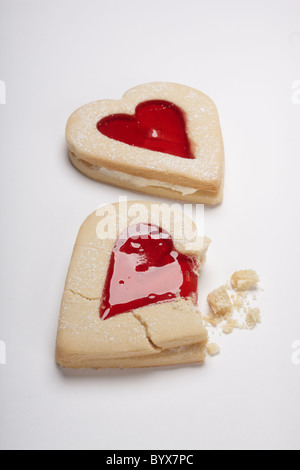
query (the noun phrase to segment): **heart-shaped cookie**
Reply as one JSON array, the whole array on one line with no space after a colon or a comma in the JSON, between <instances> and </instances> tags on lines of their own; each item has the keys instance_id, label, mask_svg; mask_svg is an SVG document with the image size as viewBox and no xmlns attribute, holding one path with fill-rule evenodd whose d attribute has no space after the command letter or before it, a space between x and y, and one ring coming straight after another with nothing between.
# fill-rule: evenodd
<instances>
[{"instance_id":1,"label":"heart-shaped cookie","mask_svg":"<svg viewBox=\"0 0 300 470\"><path fill-rule=\"evenodd\" d=\"M140 191L150 194L199 203L216 204L221 202L223 196L224 154L222 137L217 110L212 100L199 91L186 86L170 83L158 82L138 86L126 92L121 100L102 100L85 105L73 113L67 123L66 136L70 158L75 167L91 178L121 187Z\"/></svg>"},{"instance_id":2,"label":"heart-shaped cookie","mask_svg":"<svg viewBox=\"0 0 300 470\"><path fill-rule=\"evenodd\" d=\"M141 367L200 362L204 361L207 334L196 306L197 281L208 245L206 240L195 238L192 243L187 231L183 231L183 239L177 239L176 232L181 211L154 203L130 202L126 218L121 204L107 206L89 216L82 226L76 241L64 291L60 315L56 351L56 360L59 365L72 368ZM165 216L159 227L151 224L153 209L163 209L165 215L170 216L171 224L167 224ZM112 232L102 229L103 225L112 224ZM180 224L185 225L186 215ZM125 256L116 259L121 254Z\"/></svg>"}]
</instances>

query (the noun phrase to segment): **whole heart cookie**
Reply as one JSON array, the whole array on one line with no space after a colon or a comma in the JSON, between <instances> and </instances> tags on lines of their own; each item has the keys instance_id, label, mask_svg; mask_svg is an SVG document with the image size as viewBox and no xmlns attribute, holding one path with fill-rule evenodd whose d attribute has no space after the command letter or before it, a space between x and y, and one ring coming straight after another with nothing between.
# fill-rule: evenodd
<instances>
[{"instance_id":1,"label":"whole heart cookie","mask_svg":"<svg viewBox=\"0 0 300 470\"><path fill-rule=\"evenodd\" d=\"M206 204L216 204L221 202L223 197L224 157L223 142L217 110L212 100L199 91L185 86L172 83L157 82L138 86L126 92L121 100L102 100L85 105L73 113L67 122L66 137L71 161L78 170L91 178L117 186L159 196Z\"/></svg>"},{"instance_id":2,"label":"whole heart cookie","mask_svg":"<svg viewBox=\"0 0 300 470\"><path fill-rule=\"evenodd\" d=\"M206 345L208 337L196 304L198 275L205 259L208 242L195 236L193 240L186 231L180 240L175 236L181 211L163 204L131 201L128 205L128 217L123 217L122 203L107 206L89 216L81 227L75 245L64 291L60 314L56 348L56 361L61 366L71 368L105 368L144 367L203 362L205 358ZM163 219L160 226L151 224L151 218L140 210L142 205L149 215L153 209L161 209L172 220L170 225ZM111 224L116 230L112 237L100 229L102 222ZM124 254L116 262L115 254ZM182 219L181 225L186 225L186 219Z\"/></svg>"}]
</instances>

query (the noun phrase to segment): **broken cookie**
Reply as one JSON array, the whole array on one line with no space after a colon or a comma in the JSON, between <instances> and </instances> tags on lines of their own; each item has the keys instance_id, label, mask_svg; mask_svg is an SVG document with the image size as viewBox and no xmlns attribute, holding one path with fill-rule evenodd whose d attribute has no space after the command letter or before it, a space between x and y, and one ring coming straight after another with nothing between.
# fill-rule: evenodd
<instances>
[{"instance_id":1,"label":"broken cookie","mask_svg":"<svg viewBox=\"0 0 300 470\"><path fill-rule=\"evenodd\" d=\"M159 366L203 362L206 354L207 333L197 307L198 278L209 242L196 236L194 223L186 223L186 216L171 207L164 205L164 217L160 218L160 223L153 224L153 212L161 210L161 205L142 202L131 202L126 209L126 218L120 204L107 206L89 216L81 227L76 241L64 291L59 321L56 350L56 361L61 366L71 368L126 368ZM180 238L177 230L182 227Z\"/></svg>"}]
</instances>

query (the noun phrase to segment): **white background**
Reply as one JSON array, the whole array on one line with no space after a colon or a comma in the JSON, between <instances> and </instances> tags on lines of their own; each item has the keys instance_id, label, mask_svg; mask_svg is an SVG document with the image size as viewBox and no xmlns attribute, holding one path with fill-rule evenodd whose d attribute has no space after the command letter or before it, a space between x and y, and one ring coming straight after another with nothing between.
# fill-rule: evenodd
<instances>
[{"instance_id":1,"label":"white background","mask_svg":"<svg viewBox=\"0 0 300 470\"><path fill-rule=\"evenodd\" d=\"M0 339L6 342L8 364L0 366L0 445L2 449L289 449L300 448L300 365L292 364L293 342L300 339L300 284L299 212L300 144L299 140L300 106L292 86L300 77L300 0L150 0L0 0L0 77L7 85L6 105L0 105L1 193L1 298ZM259 272L264 290L259 299L264 323L253 331L237 331L220 339L221 355L208 359L206 366L150 370L65 372L56 367L54 359L55 338L61 297L74 241L80 224L99 204L115 202L121 194L134 199L142 196L94 182L77 172L68 161L64 139L65 124L70 112L87 102L104 98L119 98L130 87L152 81L170 81L192 86L208 94L218 106L226 151L226 179L224 204L205 211L206 234L213 239L200 283L200 307L207 312L206 295L227 280L234 270L252 267Z\"/></svg>"}]
</instances>

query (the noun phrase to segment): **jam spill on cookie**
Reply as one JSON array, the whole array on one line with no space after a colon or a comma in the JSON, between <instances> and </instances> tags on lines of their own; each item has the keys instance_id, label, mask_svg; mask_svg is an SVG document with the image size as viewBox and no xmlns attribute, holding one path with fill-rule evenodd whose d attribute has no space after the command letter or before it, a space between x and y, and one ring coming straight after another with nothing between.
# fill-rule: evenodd
<instances>
[{"instance_id":1,"label":"jam spill on cookie","mask_svg":"<svg viewBox=\"0 0 300 470\"><path fill-rule=\"evenodd\" d=\"M131 227L122 233L116 243L112 253L104 289L100 311L100 316L102 320L142 307L152 304L174 300L178 296L185 298L191 298L196 304L197 298L198 275L197 271L199 267L196 259L178 252L175 248L171 235L159 227L148 224L139 224Z\"/></svg>"},{"instance_id":2,"label":"jam spill on cookie","mask_svg":"<svg viewBox=\"0 0 300 470\"><path fill-rule=\"evenodd\" d=\"M181 109L173 103L162 100L151 100L140 103L136 108L135 115L121 114L113 114L102 119L97 123L97 128L101 133L110 138L130 145L151 150L165 153L184 158L191 159L195 158L192 153L189 139L186 130L186 125L184 115Z\"/></svg>"}]
</instances>

